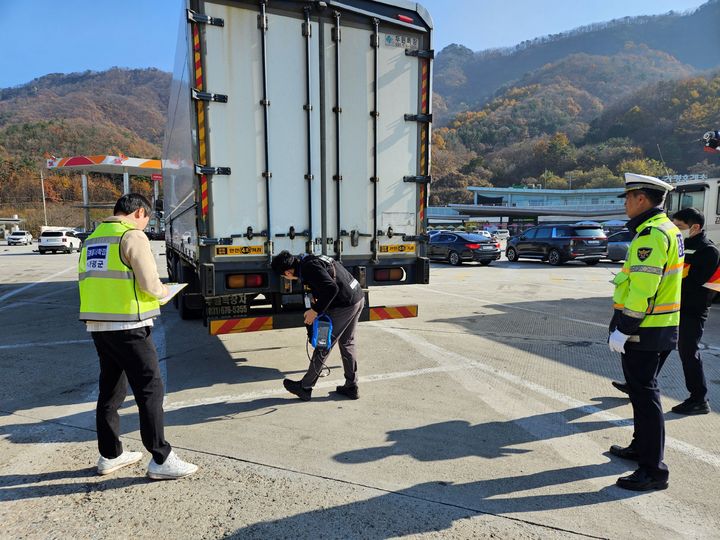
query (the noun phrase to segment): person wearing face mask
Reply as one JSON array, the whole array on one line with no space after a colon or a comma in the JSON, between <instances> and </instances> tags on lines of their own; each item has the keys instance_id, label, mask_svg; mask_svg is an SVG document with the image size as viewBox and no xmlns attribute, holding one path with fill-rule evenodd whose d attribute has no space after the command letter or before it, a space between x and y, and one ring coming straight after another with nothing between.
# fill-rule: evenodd
<instances>
[{"instance_id":1,"label":"person wearing face mask","mask_svg":"<svg viewBox=\"0 0 720 540\"><path fill-rule=\"evenodd\" d=\"M707 238L704 229L704 214L695 208L685 208L674 214L672 220L678 228L684 240L685 255L682 284L678 346L678 351L682 364L686 386L690 394L686 400L670 409L676 413L686 415L708 414L711 410L707 398L707 386L699 346L709 312L709 308L716 293L712 288L706 286L718 269L720 262L720 253L712 241ZM627 383L613 381L612 385L626 394L630 392Z\"/></svg>"},{"instance_id":2,"label":"person wearing face mask","mask_svg":"<svg viewBox=\"0 0 720 540\"><path fill-rule=\"evenodd\" d=\"M673 412L686 415L708 414L710 410L707 394L707 388L699 346L709 312L709 308L716 293L711 289L705 286L716 271L720 262L720 251L707 237L704 230L705 219L703 213L694 208L684 208L673 215L673 221L685 239L685 258L683 274L678 349L682 363L686 386L690 394L689 398L672 408Z\"/></svg>"}]
</instances>

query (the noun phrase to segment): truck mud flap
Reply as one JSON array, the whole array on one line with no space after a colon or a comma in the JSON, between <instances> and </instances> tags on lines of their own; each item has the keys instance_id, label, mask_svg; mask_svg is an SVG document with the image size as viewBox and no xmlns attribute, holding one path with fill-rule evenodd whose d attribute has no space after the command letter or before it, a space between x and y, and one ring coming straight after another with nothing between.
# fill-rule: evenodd
<instances>
[{"instance_id":1,"label":"truck mud flap","mask_svg":"<svg viewBox=\"0 0 720 540\"><path fill-rule=\"evenodd\" d=\"M246 317L228 319L210 320L208 326L210 335L215 335L261 331L286 328L295 328L302 327L302 312L297 312L275 314L266 316ZM418 305L399 305L397 306L375 306L363 309L359 321L364 322L408 318L414 318L418 316Z\"/></svg>"}]
</instances>

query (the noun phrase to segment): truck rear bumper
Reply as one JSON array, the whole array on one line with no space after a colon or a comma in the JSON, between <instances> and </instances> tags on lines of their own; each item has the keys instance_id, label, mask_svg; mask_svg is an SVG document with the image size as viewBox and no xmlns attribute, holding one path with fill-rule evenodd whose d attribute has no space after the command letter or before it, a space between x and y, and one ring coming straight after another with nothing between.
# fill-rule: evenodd
<instances>
[{"instance_id":1,"label":"truck rear bumper","mask_svg":"<svg viewBox=\"0 0 720 540\"><path fill-rule=\"evenodd\" d=\"M261 316L244 317L209 321L208 326L211 335L251 332L287 328L304 327L302 313L296 311L288 313L278 313ZM418 305L402 305L400 306L377 306L364 308L360 317L359 322L418 317Z\"/></svg>"}]
</instances>

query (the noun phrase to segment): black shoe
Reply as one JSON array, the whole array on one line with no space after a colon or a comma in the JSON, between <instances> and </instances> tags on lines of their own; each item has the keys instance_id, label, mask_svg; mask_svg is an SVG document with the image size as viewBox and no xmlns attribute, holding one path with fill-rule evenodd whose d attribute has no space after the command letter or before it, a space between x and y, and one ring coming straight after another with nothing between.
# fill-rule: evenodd
<instances>
[{"instance_id":1,"label":"black shoe","mask_svg":"<svg viewBox=\"0 0 720 540\"><path fill-rule=\"evenodd\" d=\"M611 454L621 458L635 461L639 461L639 455L637 451L631 446L623 447L619 445L612 445L609 450Z\"/></svg>"},{"instance_id":2,"label":"black shoe","mask_svg":"<svg viewBox=\"0 0 720 540\"><path fill-rule=\"evenodd\" d=\"M300 381L295 381L288 379L284 379L283 384L286 390L295 395L300 399L304 401L310 401L311 399L312 389L306 389L302 387Z\"/></svg>"},{"instance_id":3,"label":"black shoe","mask_svg":"<svg viewBox=\"0 0 720 540\"><path fill-rule=\"evenodd\" d=\"M625 394L629 394L629 387L627 383L623 383L616 381L612 381L611 383L616 389Z\"/></svg>"},{"instance_id":4,"label":"black shoe","mask_svg":"<svg viewBox=\"0 0 720 540\"><path fill-rule=\"evenodd\" d=\"M336 386L336 392L349 398L355 400L359 399L359 389L357 385L351 386Z\"/></svg>"},{"instance_id":5,"label":"black shoe","mask_svg":"<svg viewBox=\"0 0 720 540\"><path fill-rule=\"evenodd\" d=\"M631 475L619 478L616 483L619 488L635 491L664 490L668 488L669 484L667 477L661 478L654 477L650 475L643 469L639 469L634 472Z\"/></svg>"},{"instance_id":6,"label":"black shoe","mask_svg":"<svg viewBox=\"0 0 720 540\"><path fill-rule=\"evenodd\" d=\"M699 401L693 400L690 398L672 408L672 412L685 415L694 415L707 414L711 412L708 400Z\"/></svg>"}]
</instances>

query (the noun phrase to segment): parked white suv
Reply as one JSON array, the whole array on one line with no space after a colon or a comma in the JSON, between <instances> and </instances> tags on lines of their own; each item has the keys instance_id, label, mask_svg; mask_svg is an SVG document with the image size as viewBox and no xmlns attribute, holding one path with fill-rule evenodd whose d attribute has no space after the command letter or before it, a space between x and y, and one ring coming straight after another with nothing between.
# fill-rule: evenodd
<instances>
[{"instance_id":1,"label":"parked white suv","mask_svg":"<svg viewBox=\"0 0 720 540\"><path fill-rule=\"evenodd\" d=\"M81 247L81 241L72 230L61 231L54 230L42 232L39 239L39 251L41 255L51 251L56 254L59 251L66 253L70 253L74 250L79 252Z\"/></svg>"},{"instance_id":2,"label":"parked white suv","mask_svg":"<svg viewBox=\"0 0 720 540\"><path fill-rule=\"evenodd\" d=\"M28 231L22 230L18 230L13 232L7 237L7 241L8 245L28 245L32 244L33 237Z\"/></svg>"}]
</instances>

